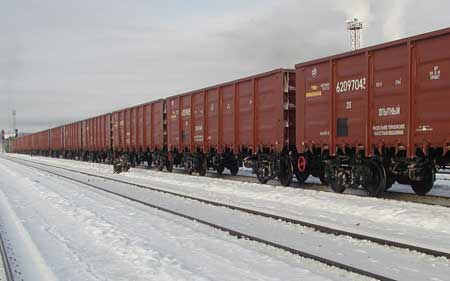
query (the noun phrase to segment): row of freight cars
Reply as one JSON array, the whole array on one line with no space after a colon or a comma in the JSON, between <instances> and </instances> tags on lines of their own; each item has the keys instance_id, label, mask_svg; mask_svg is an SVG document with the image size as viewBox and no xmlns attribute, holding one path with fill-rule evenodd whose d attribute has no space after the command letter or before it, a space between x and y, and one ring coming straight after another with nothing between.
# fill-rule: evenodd
<instances>
[{"instance_id":1,"label":"row of freight cars","mask_svg":"<svg viewBox=\"0 0 450 281\"><path fill-rule=\"evenodd\" d=\"M417 194L427 194L434 184L436 170L450 163L450 28L355 51L299 64L295 70L280 69L121 110L17 139L14 144L14 152L32 153L105 162L125 153L133 163L147 161L160 169L166 168L171 172L173 165L182 166L190 173L205 174L207 169L215 169L220 175L226 167L235 175L242 164L253 169L262 184L277 177L285 187L290 184L294 175L301 184L312 174L337 192L342 192L347 188L364 187L371 196L378 196L395 182L410 184Z\"/></svg>"}]
</instances>

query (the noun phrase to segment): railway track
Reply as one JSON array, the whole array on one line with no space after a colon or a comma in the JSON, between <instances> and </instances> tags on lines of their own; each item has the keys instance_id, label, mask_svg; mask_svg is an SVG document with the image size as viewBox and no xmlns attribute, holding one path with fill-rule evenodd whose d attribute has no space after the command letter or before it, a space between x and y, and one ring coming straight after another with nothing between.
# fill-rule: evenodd
<instances>
[{"instance_id":1,"label":"railway track","mask_svg":"<svg viewBox=\"0 0 450 281\"><path fill-rule=\"evenodd\" d=\"M238 206L187 195L180 193L171 191L148 185L139 184L123 180L121 180L85 172L53 165L36 162L22 159L18 161L8 159L17 163L24 161L43 166L59 169L84 175L129 185L162 193L196 201L203 203L226 208L264 217L270 218L315 229L317 231L329 234L340 235L345 235L357 239L370 241L378 244L411 250L435 256L442 256L450 259L450 253L442 252L407 244L369 236L327 227L303 221L272 214Z\"/></svg>"},{"instance_id":2,"label":"railway track","mask_svg":"<svg viewBox=\"0 0 450 281\"><path fill-rule=\"evenodd\" d=\"M379 280L388 281L393 281L394 279L375 273L371 272L319 256L312 254L267 240L227 227L189 215L153 204L116 192L107 189L92 183L86 182L82 180L40 167L37 167L37 165L54 168L90 176L122 183L152 190L176 196L222 207L233 208L237 210L242 210L238 207L228 206L224 204L209 201L198 198L180 195L173 193L169 193L165 191L158 191L152 188L147 187L121 181L74 170L59 167L45 164L37 163L31 164L20 161L8 159L9 160L19 164L23 165L69 180L112 195L152 208L180 217L199 223L227 233L232 236L236 237L240 239L245 239L267 245L278 249L283 250L298 256L320 262L327 265L345 270L360 275ZM243 212L258 215L258 211L255 211L242 209Z\"/></svg>"},{"instance_id":3,"label":"railway track","mask_svg":"<svg viewBox=\"0 0 450 281\"><path fill-rule=\"evenodd\" d=\"M50 168L86 176L133 186L165 194L195 201L214 206L221 207L249 214L310 228L318 232L339 236L348 236L355 239L369 241L373 243L414 251L425 254L450 259L450 253L443 252L398 242L340 230L327 227L277 215L223 203L203 199L165 190L150 186L133 183L66 168L32 161L15 159L11 161L24 165L89 186L121 197L154 208L179 216L205 224L212 227L229 233L234 236L245 238L254 241L262 243L290 252L297 255L319 261L329 265L334 266L356 273L381 280L393 280L383 276L355 268L351 266L337 262L291 248L238 231L191 216L158 206L153 204L149 204L140 200L97 186L91 182L82 181L78 180L72 176L68 176L63 173L47 170Z\"/></svg>"},{"instance_id":4,"label":"railway track","mask_svg":"<svg viewBox=\"0 0 450 281\"><path fill-rule=\"evenodd\" d=\"M388 190L379 198L415 203L450 208L450 197L435 195L427 195L423 196L412 193L403 192ZM233 176L229 174L225 174L218 176L215 171L207 171L206 174L211 177L219 178L241 182L254 183L259 183L256 176L251 176L241 175ZM330 187L319 184L309 183L298 184L295 177L290 187L325 192L334 193ZM367 193L362 189L347 189L341 196L351 196L368 197ZM271 180L266 184L274 186L282 186L277 180ZM183 174L186 172L181 168L173 167L173 172ZM149 168L143 165L135 167L137 169L148 170ZM96 164L111 165L106 163L98 163ZM446 180L450 181L450 179L438 179L441 180ZM24 161L31 161L24 159L20 159Z\"/></svg>"},{"instance_id":5,"label":"railway track","mask_svg":"<svg viewBox=\"0 0 450 281\"><path fill-rule=\"evenodd\" d=\"M0 281L14 281L13 275L13 271L8 258L6 251L6 244L4 240L4 238L0 229L0 257L1 255L0 262Z\"/></svg>"},{"instance_id":6,"label":"railway track","mask_svg":"<svg viewBox=\"0 0 450 281\"><path fill-rule=\"evenodd\" d=\"M401 201L406 202L417 203L435 206L450 208L450 197L434 195L428 195L422 196L412 193L393 191L387 191L379 198ZM219 178L241 182L258 183L258 181L256 177L241 175L234 176L226 174L219 176L213 171L207 171L207 175L211 177ZM330 187L318 184L310 183L306 183L300 184L294 180L291 185L291 187L324 192L334 193ZM340 195L345 196L351 196L368 197L367 193L362 189L349 189L344 193ZM282 186L277 180L273 180L266 183L273 186ZM180 173L184 173L184 170L180 168L174 168L173 172ZM135 168L146 170L149 168L142 166L141 166Z\"/></svg>"},{"instance_id":7,"label":"railway track","mask_svg":"<svg viewBox=\"0 0 450 281\"><path fill-rule=\"evenodd\" d=\"M440 206L450 208L450 197L434 195L428 195L422 196L412 193L401 192L395 191L387 191L379 198L401 201L406 202L417 203L435 206ZM300 185L295 181L290 185L295 188L301 188L309 190L313 190L317 191L334 193L330 187L322 185L311 183L304 183ZM227 175L223 175L219 177L229 180L242 181L252 183L258 183L258 180L254 177L241 175L235 176ZM340 195L345 196L351 196L368 197L367 193L361 189L349 189L344 193ZM268 184L275 186L281 186L278 181L270 181ZM212 172L208 172L212 176L218 177L216 173Z\"/></svg>"}]
</instances>

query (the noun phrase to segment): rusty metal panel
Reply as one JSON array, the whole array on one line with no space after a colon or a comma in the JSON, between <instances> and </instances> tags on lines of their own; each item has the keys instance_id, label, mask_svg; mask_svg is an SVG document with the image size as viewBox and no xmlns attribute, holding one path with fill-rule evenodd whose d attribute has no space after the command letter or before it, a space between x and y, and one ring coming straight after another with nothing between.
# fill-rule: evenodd
<instances>
[{"instance_id":1,"label":"rusty metal panel","mask_svg":"<svg viewBox=\"0 0 450 281\"><path fill-rule=\"evenodd\" d=\"M35 134L37 133L33 134L29 137L31 137L31 146L32 150L37 150L37 134Z\"/></svg>"},{"instance_id":2,"label":"rusty metal panel","mask_svg":"<svg viewBox=\"0 0 450 281\"><path fill-rule=\"evenodd\" d=\"M50 129L50 149L53 151L58 151L63 149L63 127L57 127L59 128L54 128Z\"/></svg>"},{"instance_id":3,"label":"rusty metal panel","mask_svg":"<svg viewBox=\"0 0 450 281\"><path fill-rule=\"evenodd\" d=\"M92 121L91 119L90 119L86 121L86 128L85 126L86 134L86 149L90 151L91 149L92 151L92 135L91 130L93 130Z\"/></svg>"},{"instance_id":4,"label":"rusty metal panel","mask_svg":"<svg viewBox=\"0 0 450 281\"><path fill-rule=\"evenodd\" d=\"M50 147L49 132L49 130L45 130L47 131L44 131L36 133L35 139L36 147L35 147L37 150L48 151Z\"/></svg>"},{"instance_id":5,"label":"rusty metal panel","mask_svg":"<svg viewBox=\"0 0 450 281\"><path fill-rule=\"evenodd\" d=\"M95 124L94 137L95 142L94 145L96 151L99 151L104 149L104 143L105 145L104 138L104 122L105 116L100 116L94 119Z\"/></svg>"},{"instance_id":6,"label":"rusty metal panel","mask_svg":"<svg viewBox=\"0 0 450 281\"><path fill-rule=\"evenodd\" d=\"M349 145L356 146L366 144L366 130L367 112L366 99L368 94L367 61L365 54L359 54L354 56L343 58L332 62L326 61L300 67L296 71L297 87L296 99L297 107L297 148L300 152L304 149L303 145L309 146L318 145L328 147Z\"/></svg>"},{"instance_id":7,"label":"rusty metal panel","mask_svg":"<svg viewBox=\"0 0 450 281\"><path fill-rule=\"evenodd\" d=\"M87 150L88 145L87 141L86 130L87 120L83 120L82 123L82 138L83 150Z\"/></svg>"},{"instance_id":8,"label":"rusty metal panel","mask_svg":"<svg viewBox=\"0 0 450 281\"><path fill-rule=\"evenodd\" d=\"M144 105L140 105L137 109L136 116L137 120L135 130L136 128L136 147L139 149L145 150L147 146L146 145L144 141Z\"/></svg>"},{"instance_id":9,"label":"rusty metal panel","mask_svg":"<svg viewBox=\"0 0 450 281\"><path fill-rule=\"evenodd\" d=\"M110 126L111 118L110 113L95 117L79 122L79 125L76 126L81 127L82 143L83 150L90 151L105 151L110 149L111 140L110 137Z\"/></svg>"},{"instance_id":10,"label":"rusty metal panel","mask_svg":"<svg viewBox=\"0 0 450 281\"><path fill-rule=\"evenodd\" d=\"M217 149L219 148L219 108L220 110L219 103L219 88L215 88L207 91L206 94L206 100L207 98L205 111L206 117L205 132L206 138L205 142L207 147Z\"/></svg>"},{"instance_id":11,"label":"rusty metal panel","mask_svg":"<svg viewBox=\"0 0 450 281\"><path fill-rule=\"evenodd\" d=\"M180 114L181 122L180 127L181 139L180 148L182 149L187 148L191 148L193 134L192 130L191 113L191 102L192 96L190 93L189 95L185 95L180 97L180 109L181 113Z\"/></svg>"},{"instance_id":12,"label":"rusty metal panel","mask_svg":"<svg viewBox=\"0 0 450 281\"><path fill-rule=\"evenodd\" d=\"M81 130L81 122L71 124L67 125L64 126L64 149L67 150L80 150L82 149Z\"/></svg>"},{"instance_id":13,"label":"rusty metal panel","mask_svg":"<svg viewBox=\"0 0 450 281\"><path fill-rule=\"evenodd\" d=\"M151 109L151 142L153 149L156 149L161 150L164 146L164 139L165 135L164 128L164 117L163 119L164 111L164 101L162 100L152 104Z\"/></svg>"},{"instance_id":14,"label":"rusty metal panel","mask_svg":"<svg viewBox=\"0 0 450 281\"><path fill-rule=\"evenodd\" d=\"M36 146L37 146L36 139L36 134L32 134L30 137L30 141L31 147L32 150L36 150L37 149Z\"/></svg>"},{"instance_id":15,"label":"rusty metal panel","mask_svg":"<svg viewBox=\"0 0 450 281\"><path fill-rule=\"evenodd\" d=\"M145 147L149 147L151 151L153 149L152 138L152 104L146 104L143 108L143 137L145 145Z\"/></svg>"},{"instance_id":16,"label":"rusty metal panel","mask_svg":"<svg viewBox=\"0 0 450 281\"><path fill-rule=\"evenodd\" d=\"M450 28L352 52L296 65L297 75L297 146L299 150L309 145L330 146L331 155L334 155L336 146L360 146L369 147L386 145L407 148L409 158L414 156L416 147L430 146L445 147L450 143L450 117L448 93L450 89ZM366 155L370 155L372 149L366 149Z\"/></svg>"},{"instance_id":17,"label":"rusty metal panel","mask_svg":"<svg viewBox=\"0 0 450 281\"><path fill-rule=\"evenodd\" d=\"M87 134L88 136L88 144L89 150L93 150L95 149L94 144L94 140L95 130L94 123L95 119L89 119L88 122Z\"/></svg>"},{"instance_id":18,"label":"rusty metal panel","mask_svg":"<svg viewBox=\"0 0 450 281\"><path fill-rule=\"evenodd\" d=\"M124 138L125 136L124 143L124 149L126 149L130 147L131 143L131 109L125 109L124 112L124 125L125 123L124 130L125 133Z\"/></svg>"},{"instance_id":19,"label":"rusty metal panel","mask_svg":"<svg viewBox=\"0 0 450 281\"><path fill-rule=\"evenodd\" d=\"M344 58L335 61L335 71L334 75L336 80L335 87L336 90L334 108L335 113L334 124L336 128L336 146L342 146L348 145L353 146L361 146L365 144L366 135L367 107L365 103L368 94L367 71L368 67L367 62L367 58L364 53L353 56Z\"/></svg>"},{"instance_id":20,"label":"rusty metal panel","mask_svg":"<svg viewBox=\"0 0 450 281\"><path fill-rule=\"evenodd\" d=\"M109 150L111 150L112 141L111 136L111 119L112 115L111 114L107 114L105 118L105 147Z\"/></svg>"},{"instance_id":21,"label":"rusty metal panel","mask_svg":"<svg viewBox=\"0 0 450 281\"><path fill-rule=\"evenodd\" d=\"M238 146L243 147L252 147L254 142L254 136L253 132L254 126L254 98L253 100L254 89L253 80L245 80L247 81L242 81L236 84L238 100L238 121L237 134Z\"/></svg>"},{"instance_id":22,"label":"rusty metal panel","mask_svg":"<svg viewBox=\"0 0 450 281\"><path fill-rule=\"evenodd\" d=\"M113 149L118 149L120 145L120 139L119 124L120 120L119 119L119 112L116 112L112 113L112 132L113 138L112 136L113 145Z\"/></svg>"},{"instance_id":23,"label":"rusty metal panel","mask_svg":"<svg viewBox=\"0 0 450 281\"><path fill-rule=\"evenodd\" d=\"M269 74L255 79L255 107L256 113L255 132L256 142L258 147L270 147L278 151L282 149L285 142L284 139L284 90L288 91L284 86L284 82L288 83L288 78L284 79L284 71L280 71L278 72Z\"/></svg>"},{"instance_id":24,"label":"rusty metal panel","mask_svg":"<svg viewBox=\"0 0 450 281\"><path fill-rule=\"evenodd\" d=\"M97 118L97 131L96 129L97 134L96 139L97 141L96 146L97 150L103 150L106 148L105 135L105 121L106 115L100 116L102 117Z\"/></svg>"},{"instance_id":25,"label":"rusty metal panel","mask_svg":"<svg viewBox=\"0 0 450 281\"><path fill-rule=\"evenodd\" d=\"M120 111L118 116L119 124L119 139L118 148L121 149L125 146L125 113L124 111Z\"/></svg>"},{"instance_id":26,"label":"rusty metal panel","mask_svg":"<svg viewBox=\"0 0 450 281\"><path fill-rule=\"evenodd\" d=\"M137 109L138 108L134 107L130 109L130 148L135 149L137 145L137 128L138 122L137 117L138 119L137 113Z\"/></svg>"},{"instance_id":27,"label":"rusty metal panel","mask_svg":"<svg viewBox=\"0 0 450 281\"><path fill-rule=\"evenodd\" d=\"M89 132L90 128L90 124L89 120L85 120L84 122L83 120L83 128L84 150L90 150L90 136Z\"/></svg>"},{"instance_id":28,"label":"rusty metal panel","mask_svg":"<svg viewBox=\"0 0 450 281\"><path fill-rule=\"evenodd\" d=\"M180 137L180 101L179 97L175 97L167 99L167 120L168 144L169 149L171 150L174 148L179 148L181 138Z\"/></svg>"},{"instance_id":29,"label":"rusty metal panel","mask_svg":"<svg viewBox=\"0 0 450 281\"><path fill-rule=\"evenodd\" d=\"M94 123L95 129L93 132L95 134L93 138L94 140L94 147L96 151L99 151L104 149L105 142L104 141L104 133L105 135L104 128L104 122L105 116L99 116L94 119Z\"/></svg>"},{"instance_id":30,"label":"rusty metal panel","mask_svg":"<svg viewBox=\"0 0 450 281\"><path fill-rule=\"evenodd\" d=\"M414 95L414 114L413 118L414 124L413 130L414 142L416 146L421 146L425 143L428 145L446 147L450 141L450 47L450 31L446 34L425 40L420 40L414 43L415 51L414 57L416 70L414 70L415 76Z\"/></svg>"},{"instance_id":31,"label":"rusty metal panel","mask_svg":"<svg viewBox=\"0 0 450 281\"><path fill-rule=\"evenodd\" d=\"M370 143L374 145L382 144L391 146L395 146L399 144L406 145L408 140L407 139L408 121L410 112L408 107L409 89L409 59L408 44L401 45L375 51L371 54L373 59L371 72L372 82L372 91L373 101L371 105L371 139Z\"/></svg>"},{"instance_id":32,"label":"rusty metal panel","mask_svg":"<svg viewBox=\"0 0 450 281\"><path fill-rule=\"evenodd\" d=\"M236 101L235 88L234 84L221 87L221 92L220 99L221 97L220 106L220 128L221 130L219 142L222 149L227 148L235 148L236 134L236 107L235 105Z\"/></svg>"},{"instance_id":33,"label":"rusty metal panel","mask_svg":"<svg viewBox=\"0 0 450 281\"><path fill-rule=\"evenodd\" d=\"M99 128L99 123L101 119L101 117L97 117L92 120L92 132L91 130L92 137L93 143L92 141L92 146L95 151L97 151L99 148L101 140L102 135Z\"/></svg>"},{"instance_id":34,"label":"rusty metal panel","mask_svg":"<svg viewBox=\"0 0 450 281\"><path fill-rule=\"evenodd\" d=\"M205 123L204 125L205 117L205 92L201 92L193 93L192 96L192 119L193 125L192 123L193 129L193 147L191 147L191 150L197 147L204 149L204 144L205 136L204 138L205 128Z\"/></svg>"}]
</instances>

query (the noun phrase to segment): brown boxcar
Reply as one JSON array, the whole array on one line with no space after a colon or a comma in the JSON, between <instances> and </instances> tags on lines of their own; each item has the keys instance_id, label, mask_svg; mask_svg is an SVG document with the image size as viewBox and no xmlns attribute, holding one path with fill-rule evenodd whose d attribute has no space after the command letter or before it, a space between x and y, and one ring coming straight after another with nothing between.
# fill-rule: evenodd
<instances>
[{"instance_id":1,"label":"brown boxcar","mask_svg":"<svg viewBox=\"0 0 450 281\"><path fill-rule=\"evenodd\" d=\"M109 154L111 150L111 115L112 114L108 113L82 121L82 131L83 159L97 162L100 161L105 161Z\"/></svg>"},{"instance_id":2,"label":"brown boxcar","mask_svg":"<svg viewBox=\"0 0 450 281\"><path fill-rule=\"evenodd\" d=\"M165 142L164 105L165 103L163 99L120 110L112 113L113 138L112 136L113 143L112 147L116 154L128 154L130 160L134 165L147 160L150 164L154 161L154 154L158 155L165 149Z\"/></svg>"},{"instance_id":3,"label":"brown boxcar","mask_svg":"<svg viewBox=\"0 0 450 281\"><path fill-rule=\"evenodd\" d=\"M64 126L64 144L65 158L72 159L79 158L81 154L82 148L83 150L82 143L82 123L81 121L73 123Z\"/></svg>"},{"instance_id":4,"label":"brown boxcar","mask_svg":"<svg viewBox=\"0 0 450 281\"><path fill-rule=\"evenodd\" d=\"M32 135L25 135L27 136L20 137L15 140L15 145L14 152L17 153L31 153L33 149L32 142Z\"/></svg>"},{"instance_id":5,"label":"brown boxcar","mask_svg":"<svg viewBox=\"0 0 450 281\"><path fill-rule=\"evenodd\" d=\"M64 145L64 128L62 125L61 127L53 128L49 130L50 137L49 142L50 140L49 148L50 146L50 150L49 152L52 157L58 157L63 153Z\"/></svg>"},{"instance_id":6,"label":"brown boxcar","mask_svg":"<svg viewBox=\"0 0 450 281\"><path fill-rule=\"evenodd\" d=\"M49 156L50 146L49 134L49 130L45 130L37 133L32 134L32 146L33 154L35 154L45 156Z\"/></svg>"},{"instance_id":7,"label":"brown boxcar","mask_svg":"<svg viewBox=\"0 0 450 281\"><path fill-rule=\"evenodd\" d=\"M257 157L247 158L255 169L261 182L265 182L278 175L279 167L279 160L269 162L268 158L278 159L274 155L289 151L291 145L295 145L294 107L292 102L295 98L295 72L290 70L278 69L273 71L245 78L176 96L167 98L168 146L175 164L181 164L190 172L204 173L207 167L212 166L220 173L226 168L230 169L233 174L237 173L240 161L252 155ZM259 157L261 161L255 159Z\"/></svg>"},{"instance_id":8,"label":"brown boxcar","mask_svg":"<svg viewBox=\"0 0 450 281\"><path fill-rule=\"evenodd\" d=\"M379 195L395 181L411 184L416 193L425 194L431 189L434 181L436 165L448 163L448 148L450 143L450 28L385 44L296 65L297 87L297 149L305 154L299 158L298 167L306 174L312 174L322 177L324 182L329 182L335 191L342 192L348 187L363 185L371 195Z\"/></svg>"}]
</instances>

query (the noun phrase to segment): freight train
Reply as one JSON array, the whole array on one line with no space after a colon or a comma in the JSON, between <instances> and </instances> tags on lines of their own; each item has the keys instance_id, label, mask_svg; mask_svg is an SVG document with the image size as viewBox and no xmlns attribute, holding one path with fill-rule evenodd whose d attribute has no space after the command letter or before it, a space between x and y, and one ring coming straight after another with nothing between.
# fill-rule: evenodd
<instances>
[{"instance_id":1,"label":"freight train","mask_svg":"<svg viewBox=\"0 0 450 281\"><path fill-rule=\"evenodd\" d=\"M208 169L215 169L220 176L226 168L235 176L241 166L252 168L261 184L277 177L283 186L289 186L294 176L301 184L312 174L337 192L361 186L372 196L379 196L395 182L410 185L417 194L423 195L429 192L434 184L436 170L450 163L450 29L445 29L355 51L297 64L295 70L279 69L230 82L158 100L19 138L13 144L13 152L36 154L98 162L110 162L125 153L133 166L144 161L162 170L172 171L173 166L183 167L190 174L204 175Z\"/></svg>"}]
</instances>

